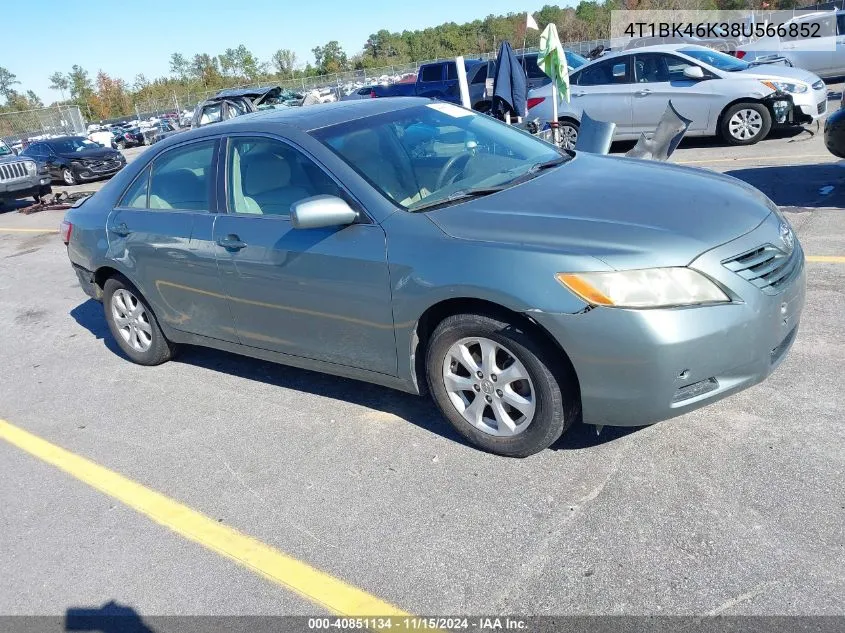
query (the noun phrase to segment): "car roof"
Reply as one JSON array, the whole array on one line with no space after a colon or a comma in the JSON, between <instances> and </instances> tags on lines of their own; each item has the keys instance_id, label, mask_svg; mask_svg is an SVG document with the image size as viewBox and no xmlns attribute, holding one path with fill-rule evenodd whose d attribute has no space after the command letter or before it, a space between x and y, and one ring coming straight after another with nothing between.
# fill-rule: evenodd
<instances>
[{"instance_id":1,"label":"car roof","mask_svg":"<svg viewBox=\"0 0 845 633\"><path fill-rule=\"evenodd\" d=\"M55 137L47 139L43 139L38 141L33 141L33 143L49 143L68 140L73 139L84 139L87 137L76 135L67 135L65 136Z\"/></svg>"},{"instance_id":2,"label":"car roof","mask_svg":"<svg viewBox=\"0 0 845 633\"><path fill-rule=\"evenodd\" d=\"M275 124L296 128L304 132L383 113L400 110L431 103L431 99L415 97L392 97L388 98L353 100L261 111L239 116L229 120L205 126L174 136L174 143L191 138L198 138L213 134L259 130Z\"/></svg>"},{"instance_id":3,"label":"car roof","mask_svg":"<svg viewBox=\"0 0 845 633\"><path fill-rule=\"evenodd\" d=\"M281 94L281 87L277 86L270 86L272 87L260 88L223 89L208 99L210 101L229 98L242 97L256 97L265 95L273 91L277 91Z\"/></svg>"}]
</instances>

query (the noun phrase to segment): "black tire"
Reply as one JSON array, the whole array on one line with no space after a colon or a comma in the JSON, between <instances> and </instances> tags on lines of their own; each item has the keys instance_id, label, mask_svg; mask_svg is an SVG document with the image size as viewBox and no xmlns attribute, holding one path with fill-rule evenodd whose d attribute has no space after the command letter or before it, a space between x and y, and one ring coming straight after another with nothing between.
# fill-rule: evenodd
<instances>
[{"instance_id":1,"label":"black tire","mask_svg":"<svg viewBox=\"0 0 845 633\"><path fill-rule=\"evenodd\" d=\"M120 141L116 143L116 148L119 150L124 150L126 147L126 145L124 141Z\"/></svg>"},{"instance_id":2,"label":"black tire","mask_svg":"<svg viewBox=\"0 0 845 633\"><path fill-rule=\"evenodd\" d=\"M62 180L63 184L70 186L78 184L78 179L73 171L73 169L69 167L62 168Z\"/></svg>"},{"instance_id":3,"label":"black tire","mask_svg":"<svg viewBox=\"0 0 845 633\"><path fill-rule=\"evenodd\" d=\"M768 135L772 125L772 121L771 114L766 106L758 103L747 102L732 105L723 112L720 121L720 135L726 143L737 146L752 145L764 139ZM755 135L748 138L740 138L733 135L730 130L730 121L733 116L742 110L748 110L756 112L761 117L761 126L759 130Z\"/></svg>"},{"instance_id":4,"label":"black tire","mask_svg":"<svg viewBox=\"0 0 845 633\"><path fill-rule=\"evenodd\" d=\"M563 148L572 150L579 134L580 126L578 122L568 119L559 119L559 146Z\"/></svg>"},{"instance_id":5,"label":"black tire","mask_svg":"<svg viewBox=\"0 0 845 633\"><path fill-rule=\"evenodd\" d=\"M103 302L106 319L111 333L114 339L129 359L138 364L149 366L158 365L171 359L175 350L174 344L167 340L160 328L153 312L146 300L133 284L123 277L117 275L108 279L103 286ZM140 351L131 346L120 333L113 314L112 303L113 297L118 290L125 290L132 294L144 308L150 329L151 340L148 349Z\"/></svg>"},{"instance_id":6,"label":"black tire","mask_svg":"<svg viewBox=\"0 0 845 633\"><path fill-rule=\"evenodd\" d=\"M548 448L567 430L577 415L577 397L568 371L554 356L552 352L519 326L493 317L479 314L458 314L447 318L439 324L432 334L426 350L426 372L428 385L436 403L443 414L460 434L476 446L492 453L513 457L527 457ZM487 433L467 421L449 398L443 375L443 363L452 346L462 338L483 337L505 346L525 367L533 385L536 400L534 416L527 428L517 435L506 437L498 437Z\"/></svg>"}]
</instances>

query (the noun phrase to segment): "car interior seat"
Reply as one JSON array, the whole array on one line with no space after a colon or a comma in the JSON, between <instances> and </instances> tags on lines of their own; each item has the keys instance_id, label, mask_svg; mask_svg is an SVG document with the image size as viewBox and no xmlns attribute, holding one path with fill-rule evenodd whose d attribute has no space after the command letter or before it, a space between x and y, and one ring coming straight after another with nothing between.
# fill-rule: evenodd
<instances>
[{"instance_id":1,"label":"car interior seat","mask_svg":"<svg viewBox=\"0 0 845 633\"><path fill-rule=\"evenodd\" d=\"M198 176L193 170L183 168L168 172L155 174L151 177L149 204L149 208L170 209L205 210L209 209L207 180Z\"/></svg>"},{"instance_id":2,"label":"car interior seat","mask_svg":"<svg viewBox=\"0 0 845 633\"><path fill-rule=\"evenodd\" d=\"M292 184L292 173L290 161L276 153L265 151L256 153L250 152L241 157L240 163L243 203L236 202L237 211L243 213L278 215L288 215L292 204L310 196L309 192L306 188Z\"/></svg>"}]
</instances>

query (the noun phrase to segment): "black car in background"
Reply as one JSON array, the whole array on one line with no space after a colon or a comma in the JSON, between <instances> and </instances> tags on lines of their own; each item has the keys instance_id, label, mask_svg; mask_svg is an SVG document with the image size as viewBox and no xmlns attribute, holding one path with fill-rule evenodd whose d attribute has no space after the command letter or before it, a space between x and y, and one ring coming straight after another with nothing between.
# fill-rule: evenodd
<instances>
[{"instance_id":1,"label":"black car in background","mask_svg":"<svg viewBox=\"0 0 845 633\"><path fill-rule=\"evenodd\" d=\"M51 179L60 181L67 185L72 185L85 181L113 175L126 165L126 159L119 151L104 147L82 136L65 136L34 142L21 152L21 156L31 157L40 165L46 166Z\"/></svg>"},{"instance_id":2,"label":"black car in background","mask_svg":"<svg viewBox=\"0 0 845 633\"><path fill-rule=\"evenodd\" d=\"M124 149L128 147L133 147L147 144L145 137L141 130L138 126L125 125L112 131L115 137L114 141L118 149Z\"/></svg>"},{"instance_id":3,"label":"black car in background","mask_svg":"<svg viewBox=\"0 0 845 633\"><path fill-rule=\"evenodd\" d=\"M840 158L845 158L845 90L843 90L843 95L841 100L840 109L828 116L824 128L824 139L827 149L834 155Z\"/></svg>"}]
</instances>

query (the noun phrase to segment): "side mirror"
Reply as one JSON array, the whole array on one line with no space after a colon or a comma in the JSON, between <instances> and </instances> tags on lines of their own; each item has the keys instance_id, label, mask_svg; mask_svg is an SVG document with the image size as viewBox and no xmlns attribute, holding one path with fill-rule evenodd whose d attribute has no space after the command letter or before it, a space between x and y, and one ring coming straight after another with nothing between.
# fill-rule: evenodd
<instances>
[{"instance_id":1,"label":"side mirror","mask_svg":"<svg viewBox=\"0 0 845 633\"><path fill-rule=\"evenodd\" d=\"M352 224L358 218L358 213L349 206L347 202L337 196L320 195L301 200L295 203L291 207L290 219L293 227L297 229L310 229Z\"/></svg>"},{"instance_id":2,"label":"side mirror","mask_svg":"<svg viewBox=\"0 0 845 633\"><path fill-rule=\"evenodd\" d=\"M683 72L685 77L690 79L699 80L704 79L704 72L700 67L696 66L687 66Z\"/></svg>"}]
</instances>

